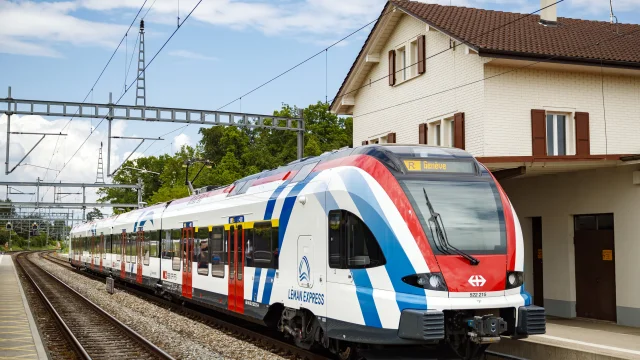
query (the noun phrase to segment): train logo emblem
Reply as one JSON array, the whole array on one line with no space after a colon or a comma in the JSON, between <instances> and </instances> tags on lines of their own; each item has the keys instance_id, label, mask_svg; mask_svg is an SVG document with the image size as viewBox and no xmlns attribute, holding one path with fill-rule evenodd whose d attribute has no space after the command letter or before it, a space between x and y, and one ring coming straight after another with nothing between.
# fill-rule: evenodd
<instances>
[{"instance_id":1,"label":"train logo emblem","mask_svg":"<svg viewBox=\"0 0 640 360\"><path fill-rule=\"evenodd\" d=\"M482 286L486 283L486 279L481 275L472 275L469 279L468 281L471 285L475 287Z\"/></svg>"},{"instance_id":2,"label":"train logo emblem","mask_svg":"<svg viewBox=\"0 0 640 360\"><path fill-rule=\"evenodd\" d=\"M300 262L298 269L298 282L299 286L308 288L312 288L311 272L310 265L307 257L303 256Z\"/></svg>"}]
</instances>

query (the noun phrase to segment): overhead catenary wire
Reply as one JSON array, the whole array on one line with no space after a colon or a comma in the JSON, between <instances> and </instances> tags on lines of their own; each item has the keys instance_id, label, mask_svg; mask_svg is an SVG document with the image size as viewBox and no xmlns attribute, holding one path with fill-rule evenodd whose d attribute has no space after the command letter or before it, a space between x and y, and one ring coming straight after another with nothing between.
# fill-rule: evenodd
<instances>
[{"instance_id":1,"label":"overhead catenary wire","mask_svg":"<svg viewBox=\"0 0 640 360\"><path fill-rule=\"evenodd\" d=\"M120 48L128 33L134 24L138 16L146 4L148 0L144 0L143 4L141 6L136 15L130 24L125 34L121 39L115 50L114 50L109 59L103 68L92 86L83 100L82 103L85 103L90 94L93 98L93 94L95 87L98 83L119 49ZM57 147L59 142L59 137L57 137L56 143L54 147L51 158L47 167L49 168L56 152ZM63 127L60 132L64 131L78 113L80 109L79 107L71 118ZM47 169L43 178L45 179L48 173Z\"/></svg>"},{"instance_id":2,"label":"overhead catenary wire","mask_svg":"<svg viewBox=\"0 0 640 360\"><path fill-rule=\"evenodd\" d=\"M155 59L162 51L179 30L184 23L189 19L195 10L199 7L203 0L199 0L191 10L186 16L182 22L171 34L150 60L145 66L138 74L136 78L129 85L124 92L113 105L117 105L136 82L138 77L142 73L153 63ZM54 182L66 167L77 154L91 136L91 134L87 136L78 148L72 155L63 165L58 174L53 181ZM103 123L107 116L106 114L96 126L96 129ZM44 194L46 195L50 188L49 186Z\"/></svg>"},{"instance_id":3,"label":"overhead catenary wire","mask_svg":"<svg viewBox=\"0 0 640 360\"><path fill-rule=\"evenodd\" d=\"M353 118L358 118L407 104L427 98L442 94L468 86L515 72L527 68L531 67L540 63L547 62L562 55L554 55L519 67L500 73L496 74L446 89L422 96L405 101L357 115L354 115ZM607 41L620 39L621 37L630 35L635 33L640 32L640 29L635 30L627 33L617 34L615 36L606 39L594 44L574 49L575 50L580 50L600 45ZM601 63L602 59L600 59Z\"/></svg>"}]
</instances>

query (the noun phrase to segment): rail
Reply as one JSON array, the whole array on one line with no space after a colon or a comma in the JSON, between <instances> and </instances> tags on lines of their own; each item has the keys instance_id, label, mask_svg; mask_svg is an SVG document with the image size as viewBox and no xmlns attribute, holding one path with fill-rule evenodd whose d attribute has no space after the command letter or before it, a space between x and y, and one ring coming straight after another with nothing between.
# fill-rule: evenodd
<instances>
[{"instance_id":1,"label":"rail","mask_svg":"<svg viewBox=\"0 0 640 360\"><path fill-rule=\"evenodd\" d=\"M81 294L71 288L62 281L47 271L39 267L26 257L29 253L21 253L16 256L16 262L32 285L38 295L44 302L64 331L66 336L70 339L80 358L89 360L93 358L90 354L94 350L88 350L87 345L96 345L86 339L80 339L72 328L75 328L76 333L83 329L77 324L71 325L64 319L66 314L60 313L54 304L55 300L50 299L34 277L33 268L45 275L46 279L41 281L41 285L47 285L43 282L48 281L64 291L73 295L65 298L70 302L75 301L85 306L76 307L76 309L81 309L86 312L92 312L102 318L107 319L109 323L115 327L115 330L123 334L144 349L149 357L166 360L174 360L174 358L156 346L132 329L109 314ZM26 266L25 261L29 263ZM91 326L96 327L93 323Z\"/></svg>"}]
</instances>

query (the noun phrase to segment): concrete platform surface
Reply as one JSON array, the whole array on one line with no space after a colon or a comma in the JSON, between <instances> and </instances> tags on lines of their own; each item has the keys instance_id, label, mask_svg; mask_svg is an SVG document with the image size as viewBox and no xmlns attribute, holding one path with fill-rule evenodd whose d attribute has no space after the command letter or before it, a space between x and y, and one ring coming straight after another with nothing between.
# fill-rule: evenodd
<instances>
[{"instance_id":1,"label":"concrete platform surface","mask_svg":"<svg viewBox=\"0 0 640 360\"><path fill-rule=\"evenodd\" d=\"M611 323L581 319L571 319L547 318L547 331L545 335L536 335L523 340L515 341L506 339L498 344L492 345L490 349L530 359L587 359L591 360L628 359L640 359L640 328L625 327Z\"/></svg>"},{"instance_id":2,"label":"concrete platform surface","mask_svg":"<svg viewBox=\"0 0 640 360\"><path fill-rule=\"evenodd\" d=\"M47 357L38 330L34 321L15 269L11 256L7 254L5 255L0 255L0 360L9 359L47 359Z\"/></svg>"}]
</instances>

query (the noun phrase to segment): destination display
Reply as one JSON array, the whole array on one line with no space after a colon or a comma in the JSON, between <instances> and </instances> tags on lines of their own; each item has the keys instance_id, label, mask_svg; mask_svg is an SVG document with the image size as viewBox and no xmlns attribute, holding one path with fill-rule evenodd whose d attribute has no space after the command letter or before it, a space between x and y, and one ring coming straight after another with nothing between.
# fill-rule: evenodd
<instances>
[{"instance_id":1,"label":"destination display","mask_svg":"<svg viewBox=\"0 0 640 360\"><path fill-rule=\"evenodd\" d=\"M455 161L439 159L437 160L411 159L405 159L403 162L409 172L428 172L451 173L475 173L476 171L474 163L467 161Z\"/></svg>"}]
</instances>

